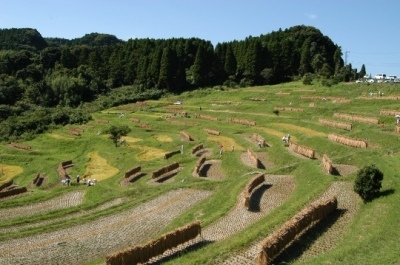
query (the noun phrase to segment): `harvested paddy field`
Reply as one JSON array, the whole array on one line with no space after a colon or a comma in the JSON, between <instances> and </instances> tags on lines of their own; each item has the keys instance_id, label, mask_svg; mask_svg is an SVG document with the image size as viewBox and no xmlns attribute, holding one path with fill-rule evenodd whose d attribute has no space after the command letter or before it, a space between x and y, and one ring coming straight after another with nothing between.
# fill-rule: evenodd
<instances>
[{"instance_id":1,"label":"harvested paddy field","mask_svg":"<svg viewBox=\"0 0 400 265\"><path fill-rule=\"evenodd\" d=\"M160 196L129 210L117 214L79 225L67 227L56 231L39 235L26 237L3 242L0 248L0 264L47 264L51 265L55 264L81 264L99 256L104 256L117 250L148 241L158 233L178 215L192 206L211 195L211 192L179 189Z\"/></svg>"}]
</instances>

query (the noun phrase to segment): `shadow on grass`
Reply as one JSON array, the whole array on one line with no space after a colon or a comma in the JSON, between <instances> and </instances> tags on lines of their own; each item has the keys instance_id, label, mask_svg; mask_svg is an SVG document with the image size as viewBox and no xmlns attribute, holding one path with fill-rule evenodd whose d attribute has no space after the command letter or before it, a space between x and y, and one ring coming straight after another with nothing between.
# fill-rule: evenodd
<instances>
[{"instance_id":1,"label":"shadow on grass","mask_svg":"<svg viewBox=\"0 0 400 265\"><path fill-rule=\"evenodd\" d=\"M382 190L379 194L379 197L386 197L391 195L395 193L395 189L387 189L383 191Z\"/></svg>"},{"instance_id":2,"label":"shadow on grass","mask_svg":"<svg viewBox=\"0 0 400 265\"><path fill-rule=\"evenodd\" d=\"M263 184L255 190L253 192L251 195L250 200L249 211L254 212L259 212L260 210L260 205L261 199L263 195L266 191L268 189L273 186L269 184Z\"/></svg>"},{"instance_id":3,"label":"shadow on grass","mask_svg":"<svg viewBox=\"0 0 400 265\"><path fill-rule=\"evenodd\" d=\"M322 220L307 231L294 241L286 248L274 259L273 264L277 265L280 264L288 264L293 262L301 256L307 249L311 247L311 245L317 241L319 237L329 229L347 210L343 209L336 209L334 212Z\"/></svg>"},{"instance_id":4,"label":"shadow on grass","mask_svg":"<svg viewBox=\"0 0 400 265\"><path fill-rule=\"evenodd\" d=\"M213 243L213 241L203 240L202 241L195 243L181 250L174 252L173 254L162 257L156 260L147 262L146 264L151 265L155 265L162 264L168 261L170 261L187 253L187 252L194 251L200 249L205 246L211 243Z\"/></svg>"},{"instance_id":5,"label":"shadow on grass","mask_svg":"<svg viewBox=\"0 0 400 265\"><path fill-rule=\"evenodd\" d=\"M207 174L210 169L212 165L213 164L204 164L200 170L199 175L201 177L207 177Z\"/></svg>"}]
</instances>

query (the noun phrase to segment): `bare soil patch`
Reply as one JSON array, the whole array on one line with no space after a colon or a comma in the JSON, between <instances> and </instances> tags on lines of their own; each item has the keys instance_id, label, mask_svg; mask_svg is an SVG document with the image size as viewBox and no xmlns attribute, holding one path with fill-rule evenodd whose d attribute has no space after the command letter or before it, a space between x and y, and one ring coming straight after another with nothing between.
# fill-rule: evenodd
<instances>
[{"instance_id":1,"label":"bare soil patch","mask_svg":"<svg viewBox=\"0 0 400 265\"><path fill-rule=\"evenodd\" d=\"M67 208L79 205L83 202L83 198L85 193L84 191L73 191L46 201L19 207L7 208L1 210L0 220L7 220L16 218L21 217L27 217L32 216L37 214L41 214L55 210Z\"/></svg>"},{"instance_id":2,"label":"bare soil patch","mask_svg":"<svg viewBox=\"0 0 400 265\"><path fill-rule=\"evenodd\" d=\"M207 160L203 165L199 173L199 177L216 180L222 180L226 178L226 177L221 168L222 161L220 160Z\"/></svg>"},{"instance_id":3,"label":"bare soil patch","mask_svg":"<svg viewBox=\"0 0 400 265\"><path fill-rule=\"evenodd\" d=\"M269 169L275 167L275 164L269 160L268 155L266 150L264 147L258 150L263 150L265 151L255 152L257 156L257 157L260 161L262 166L263 167L259 169ZM243 152L241 155L241 159L244 164L250 167L257 168L253 163L249 156L248 156L247 152Z\"/></svg>"},{"instance_id":4,"label":"bare soil patch","mask_svg":"<svg viewBox=\"0 0 400 265\"><path fill-rule=\"evenodd\" d=\"M334 175L345 176L346 176L358 171L359 169L358 167L351 165L337 164L333 164L334 171Z\"/></svg>"}]
</instances>

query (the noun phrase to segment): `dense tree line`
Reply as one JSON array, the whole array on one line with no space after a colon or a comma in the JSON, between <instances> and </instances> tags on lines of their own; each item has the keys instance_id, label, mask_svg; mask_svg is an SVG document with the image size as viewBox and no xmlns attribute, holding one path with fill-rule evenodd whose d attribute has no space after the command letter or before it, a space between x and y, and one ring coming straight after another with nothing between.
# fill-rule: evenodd
<instances>
[{"instance_id":1,"label":"dense tree line","mask_svg":"<svg viewBox=\"0 0 400 265\"><path fill-rule=\"evenodd\" d=\"M5 122L12 115L17 113L12 106L19 105L46 108L76 108L86 102L90 102L102 95L107 95L119 87L129 87L132 93L141 97L147 93L152 97L165 93L179 93L187 90L218 85L233 86L247 86L279 83L310 74L325 78L334 77L340 81L356 78L357 71L343 65L341 48L315 28L306 26L296 26L285 30L281 30L257 37L249 37L244 40L219 43L214 48L211 42L197 38L145 39L131 39L123 42L112 35L95 33L87 34L81 38L70 40L59 38L44 38L35 29L0 29L0 122ZM130 96L131 100L137 100L137 96Z\"/></svg>"}]
</instances>

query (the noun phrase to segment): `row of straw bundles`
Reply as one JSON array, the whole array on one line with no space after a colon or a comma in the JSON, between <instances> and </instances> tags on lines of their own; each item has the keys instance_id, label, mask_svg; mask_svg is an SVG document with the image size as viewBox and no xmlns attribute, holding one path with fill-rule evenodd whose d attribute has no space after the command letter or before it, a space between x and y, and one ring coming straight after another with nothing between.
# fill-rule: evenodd
<instances>
[{"instance_id":1,"label":"row of straw bundles","mask_svg":"<svg viewBox=\"0 0 400 265\"><path fill-rule=\"evenodd\" d=\"M0 186L0 190L1 192L4 188L4 190L9 187L13 185L13 180L11 179L10 181L6 182L1 185Z\"/></svg>"},{"instance_id":2,"label":"row of straw bundles","mask_svg":"<svg viewBox=\"0 0 400 265\"><path fill-rule=\"evenodd\" d=\"M260 135L256 133L253 133L252 137L254 140L258 142L261 141L261 146L264 146L262 147L266 146L266 143L264 138Z\"/></svg>"},{"instance_id":3,"label":"row of straw bundles","mask_svg":"<svg viewBox=\"0 0 400 265\"><path fill-rule=\"evenodd\" d=\"M199 174L200 170L200 169L205 162L206 160L206 155L205 157L204 155L200 157L197 162L195 166L195 170L194 170L196 174Z\"/></svg>"},{"instance_id":4,"label":"row of straw bundles","mask_svg":"<svg viewBox=\"0 0 400 265\"><path fill-rule=\"evenodd\" d=\"M366 117L355 115L346 114L340 113L334 113L334 117L358 122L362 123L373 124L379 124L379 118L370 117Z\"/></svg>"},{"instance_id":5,"label":"row of straw bundles","mask_svg":"<svg viewBox=\"0 0 400 265\"><path fill-rule=\"evenodd\" d=\"M283 111L288 111L299 112L303 112L304 110L303 108L299 108L283 107L275 107L274 110Z\"/></svg>"},{"instance_id":6,"label":"row of straw bundles","mask_svg":"<svg viewBox=\"0 0 400 265\"><path fill-rule=\"evenodd\" d=\"M329 174L332 174L333 168L331 159L327 156L329 155L324 154L323 157L322 162L324 170Z\"/></svg>"},{"instance_id":7,"label":"row of straw bundles","mask_svg":"<svg viewBox=\"0 0 400 265\"><path fill-rule=\"evenodd\" d=\"M35 176L32 183L35 184L36 184L41 176L40 172L38 172ZM1 187L0 189L1 191Z\"/></svg>"},{"instance_id":8,"label":"row of straw bundles","mask_svg":"<svg viewBox=\"0 0 400 265\"><path fill-rule=\"evenodd\" d=\"M344 97L332 97L326 96L328 97L320 96L302 96L299 98L303 99L320 100L324 100L324 101L328 100L344 102L350 101L350 100Z\"/></svg>"},{"instance_id":9,"label":"row of straw bundles","mask_svg":"<svg viewBox=\"0 0 400 265\"><path fill-rule=\"evenodd\" d=\"M254 126L256 125L256 122L243 119L232 118L228 118L228 121L234 123L245 125Z\"/></svg>"},{"instance_id":10,"label":"row of straw bundles","mask_svg":"<svg viewBox=\"0 0 400 265\"><path fill-rule=\"evenodd\" d=\"M141 246L136 246L123 251L106 256L106 265L133 265L141 263L146 263L152 258L156 257L163 254L166 251L195 238L201 234L201 229L200 222L198 221L178 229L172 232L165 234L159 238L151 241Z\"/></svg>"},{"instance_id":11,"label":"row of straw bundles","mask_svg":"<svg viewBox=\"0 0 400 265\"><path fill-rule=\"evenodd\" d=\"M139 166L141 165L137 166L128 170L127 172L126 170L124 177L127 178L128 178L137 173L141 171L141 166Z\"/></svg>"},{"instance_id":12,"label":"row of straw bundles","mask_svg":"<svg viewBox=\"0 0 400 265\"><path fill-rule=\"evenodd\" d=\"M328 135L328 139L329 139L335 142L349 146L359 148L367 148L367 141L361 139L357 139L344 136L332 133L331 133L329 134Z\"/></svg>"},{"instance_id":13,"label":"row of straw bundles","mask_svg":"<svg viewBox=\"0 0 400 265\"><path fill-rule=\"evenodd\" d=\"M264 265L271 264L274 258L284 249L301 233L310 227L316 222L324 218L337 208L337 197L332 197L327 199L326 199L309 206L294 216L288 221L281 226L278 230L274 232L262 242L260 251L257 257L257 264Z\"/></svg>"},{"instance_id":14,"label":"row of straw bundles","mask_svg":"<svg viewBox=\"0 0 400 265\"><path fill-rule=\"evenodd\" d=\"M265 181L265 177L263 173L260 174L250 180L246 186L244 192L244 206L247 208L249 208L250 204L250 199L252 191L259 185Z\"/></svg>"},{"instance_id":15,"label":"row of straw bundles","mask_svg":"<svg viewBox=\"0 0 400 265\"><path fill-rule=\"evenodd\" d=\"M380 115L387 116L393 116L400 115L400 111L398 110L380 110Z\"/></svg>"},{"instance_id":16,"label":"row of straw bundles","mask_svg":"<svg viewBox=\"0 0 400 265\"><path fill-rule=\"evenodd\" d=\"M183 131L181 131L180 134L186 141L194 141L194 140L187 132Z\"/></svg>"},{"instance_id":17,"label":"row of straw bundles","mask_svg":"<svg viewBox=\"0 0 400 265\"><path fill-rule=\"evenodd\" d=\"M22 187L20 188L15 188L4 190L0 192L0 198L4 198L6 197L15 195L20 194L26 192L27 192L27 188L26 187Z\"/></svg>"},{"instance_id":18,"label":"row of straw bundles","mask_svg":"<svg viewBox=\"0 0 400 265\"><path fill-rule=\"evenodd\" d=\"M107 124L110 122L107 120L95 119L95 122L101 124Z\"/></svg>"},{"instance_id":19,"label":"row of straw bundles","mask_svg":"<svg viewBox=\"0 0 400 265\"><path fill-rule=\"evenodd\" d=\"M215 135L219 136L220 134L220 132L218 131L206 128L203 130L209 134L214 135Z\"/></svg>"},{"instance_id":20,"label":"row of straw bundles","mask_svg":"<svg viewBox=\"0 0 400 265\"><path fill-rule=\"evenodd\" d=\"M196 115L193 117L206 120L216 121L219 121L219 118L207 115Z\"/></svg>"},{"instance_id":21,"label":"row of straw bundles","mask_svg":"<svg viewBox=\"0 0 400 265\"><path fill-rule=\"evenodd\" d=\"M289 145L292 150L297 153L312 159L316 158L315 157L315 150L311 148L304 146L298 144L298 143L291 141L290 141Z\"/></svg>"},{"instance_id":22,"label":"row of straw bundles","mask_svg":"<svg viewBox=\"0 0 400 265\"><path fill-rule=\"evenodd\" d=\"M194 123L188 122L178 121L168 118L165 120L170 123L178 125L193 126L198 126L198 123Z\"/></svg>"},{"instance_id":23,"label":"row of straw bundles","mask_svg":"<svg viewBox=\"0 0 400 265\"><path fill-rule=\"evenodd\" d=\"M21 144L15 142L11 142L11 146L18 149L29 150L33 149L31 148L33 147Z\"/></svg>"},{"instance_id":24,"label":"row of straw bundles","mask_svg":"<svg viewBox=\"0 0 400 265\"><path fill-rule=\"evenodd\" d=\"M180 163L176 162L175 163L168 165L158 170L153 172L152 175L152 179L155 179L159 177L164 174L176 169L179 168L179 164Z\"/></svg>"},{"instance_id":25,"label":"row of straw bundles","mask_svg":"<svg viewBox=\"0 0 400 265\"><path fill-rule=\"evenodd\" d=\"M174 155L177 154L181 153L181 151L180 150L177 150L169 152L164 155L164 159L168 159Z\"/></svg>"},{"instance_id":26,"label":"row of straw bundles","mask_svg":"<svg viewBox=\"0 0 400 265\"><path fill-rule=\"evenodd\" d=\"M67 160L69 161L65 161L61 162L61 166L64 168L72 167L73 165L73 164L72 160Z\"/></svg>"},{"instance_id":27,"label":"row of straw bundles","mask_svg":"<svg viewBox=\"0 0 400 265\"><path fill-rule=\"evenodd\" d=\"M194 154L200 150L204 148L202 143L198 145L194 147L193 146L191 153Z\"/></svg>"},{"instance_id":28,"label":"row of straw bundles","mask_svg":"<svg viewBox=\"0 0 400 265\"><path fill-rule=\"evenodd\" d=\"M341 122L330 120L323 119L319 119L319 123L323 124L324 125L332 127L346 130L350 131L352 128L352 124L350 123Z\"/></svg>"},{"instance_id":29,"label":"row of straw bundles","mask_svg":"<svg viewBox=\"0 0 400 265\"><path fill-rule=\"evenodd\" d=\"M252 162L254 166L258 168L260 165L260 161L257 156L254 152L253 150L249 149L247 149L247 152L248 156Z\"/></svg>"}]
</instances>

